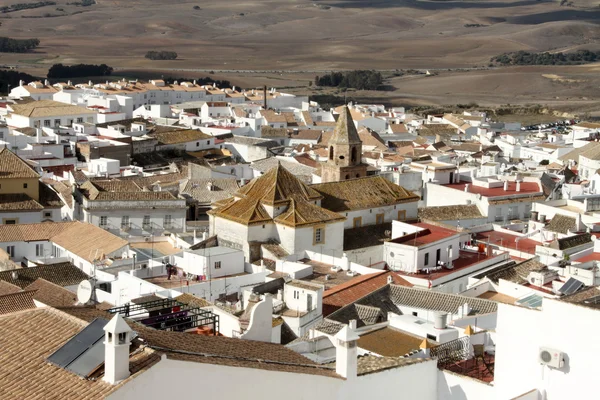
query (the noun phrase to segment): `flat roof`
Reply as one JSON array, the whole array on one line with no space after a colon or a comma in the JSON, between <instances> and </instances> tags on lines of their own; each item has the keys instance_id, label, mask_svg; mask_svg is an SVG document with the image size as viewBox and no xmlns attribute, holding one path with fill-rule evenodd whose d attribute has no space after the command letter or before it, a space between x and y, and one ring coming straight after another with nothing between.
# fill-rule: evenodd
<instances>
[{"instance_id":1,"label":"flat roof","mask_svg":"<svg viewBox=\"0 0 600 400\"><path fill-rule=\"evenodd\" d=\"M459 251L459 258L452 262L454 268L448 269L443 268L440 270L435 271L431 270L428 274L424 268L415 273L405 273L401 271L396 271L399 275L417 278L427 279L431 281L453 274L494 257L498 255L489 256L485 253L465 251Z\"/></svg>"},{"instance_id":2,"label":"flat roof","mask_svg":"<svg viewBox=\"0 0 600 400\"><path fill-rule=\"evenodd\" d=\"M226 254L233 253L241 253L241 250L238 250L227 247L222 246L215 247L193 250L188 250L185 252L191 253L202 256L213 256Z\"/></svg>"},{"instance_id":3,"label":"flat roof","mask_svg":"<svg viewBox=\"0 0 600 400\"><path fill-rule=\"evenodd\" d=\"M439 241L446 239L459 234L457 231L450 229L427 223L422 222L420 223L410 224L424 229L423 230L415 233L411 233L391 240L392 243L403 244L415 247L419 247Z\"/></svg>"},{"instance_id":4,"label":"flat roof","mask_svg":"<svg viewBox=\"0 0 600 400\"><path fill-rule=\"evenodd\" d=\"M537 246L543 243L527 238L520 239L517 243L515 240L521 237L510 233L495 231L488 231L486 232L481 232L476 234L476 240L485 243L489 242L492 245L498 245L501 247L509 248L515 250L525 253L534 255Z\"/></svg>"},{"instance_id":5,"label":"flat roof","mask_svg":"<svg viewBox=\"0 0 600 400\"><path fill-rule=\"evenodd\" d=\"M471 193L480 194L486 197L499 197L517 195L543 193L538 183L534 182L521 182L520 191L516 192L516 182L512 181L509 181L508 186L508 190L504 190L504 185L496 188L490 188L477 186L467 182L463 182L450 184L441 185L443 186L462 191L464 191L467 184L469 184L469 192Z\"/></svg>"}]
</instances>

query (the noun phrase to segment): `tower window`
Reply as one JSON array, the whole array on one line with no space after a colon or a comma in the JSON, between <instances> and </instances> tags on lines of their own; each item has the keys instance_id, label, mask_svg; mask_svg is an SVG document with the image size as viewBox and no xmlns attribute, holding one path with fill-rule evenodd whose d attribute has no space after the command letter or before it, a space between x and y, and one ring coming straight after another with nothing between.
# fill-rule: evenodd
<instances>
[{"instance_id":1,"label":"tower window","mask_svg":"<svg viewBox=\"0 0 600 400\"><path fill-rule=\"evenodd\" d=\"M344 160L346 158L342 155L340 155L339 158L340 160Z\"/></svg>"},{"instance_id":2,"label":"tower window","mask_svg":"<svg viewBox=\"0 0 600 400\"><path fill-rule=\"evenodd\" d=\"M345 177L346 180L350 179L350 175L348 173Z\"/></svg>"},{"instance_id":3,"label":"tower window","mask_svg":"<svg viewBox=\"0 0 600 400\"><path fill-rule=\"evenodd\" d=\"M351 160L352 162L356 162L357 158L357 151L356 147L352 147L351 154Z\"/></svg>"},{"instance_id":4,"label":"tower window","mask_svg":"<svg viewBox=\"0 0 600 400\"><path fill-rule=\"evenodd\" d=\"M332 160L333 160L334 155L334 151L333 146L330 146L329 151L329 159Z\"/></svg>"}]
</instances>

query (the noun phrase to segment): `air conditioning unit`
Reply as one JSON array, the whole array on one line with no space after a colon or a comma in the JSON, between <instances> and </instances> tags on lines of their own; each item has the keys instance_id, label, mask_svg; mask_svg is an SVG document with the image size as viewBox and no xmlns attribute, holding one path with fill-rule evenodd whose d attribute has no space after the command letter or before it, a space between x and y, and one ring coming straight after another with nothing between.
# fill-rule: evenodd
<instances>
[{"instance_id":1,"label":"air conditioning unit","mask_svg":"<svg viewBox=\"0 0 600 400\"><path fill-rule=\"evenodd\" d=\"M564 354L557 350L549 348L541 347L539 351L539 355L538 357L540 364L547 365L548 367L560 369L564 366Z\"/></svg>"},{"instance_id":2,"label":"air conditioning unit","mask_svg":"<svg viewBox=\"0 0 600 400\"><path fill-rule=\"evenodd\" d=\"M145 242L149 242L150 241L150 237L145 237Z\"/></svg>"}]
</instances>

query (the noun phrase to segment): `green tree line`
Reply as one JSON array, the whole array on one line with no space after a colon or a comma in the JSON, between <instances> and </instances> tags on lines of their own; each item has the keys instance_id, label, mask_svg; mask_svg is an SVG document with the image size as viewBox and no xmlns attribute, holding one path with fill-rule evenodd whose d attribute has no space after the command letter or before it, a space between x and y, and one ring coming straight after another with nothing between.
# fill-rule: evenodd
<instances>
[{"instance_id":1,"label":"green tree line","mask_svg":"<svg viewBox=\"0 0 600 400\"><path fill-rule=\"evenodd\" d=\"M5 37L0 37L0 52L15 53L24 53L29 51L35 48L39 45L40 41L37 39L16 39Z\"/></svg>"},{"instance_id":2,"label":"green tree line","mask_svg":"<svg viewBox=\"0 0 600 400\"><path fill-rule=\"evenodd\" d=\"M369 70L354 70L356 71L342 72L335 72L322 76L315 76L315 85L320 86L324 86L346 88L352 88L360 90L377 90L381 87L383 80L381 73Z\"/></svg>"},{"instance_id":3,"label":"green tree line","mask_svg":"<svg viewBox=\"0 0 600 400\"><path fill-rule=\"evenodd\" d=\"M108 66L105 64L98 65L88 64L80 64L69 66L61 64L54 64L49 70L47 76L49 78L76 78L81 77L104 76L108 76L112 74L113 68Z\"/></svg>"},{"instance_id":4,"label":"green tree line","mask_svg":"<svg viewBox=\"0 0 600 400\"><path fill-rule=\"evenodd\" d=\"M546 52L540 53L533 53L525 51L520 51L511 53L507 53L492 57L491 62L494 63L504 65L576 65L597 62L595 61L600 61L600 52L594 52L587 50L578 50L580 51L569 53L564 53L560 52L556 53L550 53Z\"/></svg>"}]
</instances>

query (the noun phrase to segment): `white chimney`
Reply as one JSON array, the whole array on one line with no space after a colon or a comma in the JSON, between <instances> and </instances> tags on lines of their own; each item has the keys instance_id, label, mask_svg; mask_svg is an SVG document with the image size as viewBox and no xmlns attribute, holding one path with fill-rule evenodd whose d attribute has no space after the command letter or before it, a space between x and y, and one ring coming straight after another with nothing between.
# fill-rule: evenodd
<instances>
[{"instance_id":1,"label":"white chimney","mask_svg":"<svg viewBox=\"0 0 600 400\"><path fill-rule=\"evenodd\" d=\"M193 85L196 86L197 85L197 81L195 80L193 80Z\"/></svg>"},{"instance_id":2,"label":"white chimney","mask_svg":"<svg viewBox=\"0 0 600 400\"><path fill-rule=\"evenodd\" d=\"M18 272L16 271L12 271L11 276L13 280L17 280L19 277Z\"/></svg>"},{"instance_id":3,"label":"white chimney","mask_svg":"<svg viewBox=\"0 0 600 400\"><path fill-rule=\"evenodd\" d=\"M516 182L516 191L519 192L521 191L521 181L519 180L517 181Z\"/></svg>"},{"instance_id":4,"label":"white chimney","mask_svg":"<svg viewBox=\"0 0 600 400\"><path fill-rule=\"evenodd\" d=\"M357 341L360 337L356 333L350 326L345 326L335 335L336 357L336 373L344 378L349 379L357 378ZM355 326L356 322L355 320L349 322Z\"/></svg>"},{"instance_id":5,"label":"white chimney","mask_svg":"<svg viewBox=\"0 0 600 400\"><path fill-rule=\"evenodd\" d=\"M93 86L93 82L90 80L89 79L88 84L89 86Z\"/></svg>"},{"instance_id":6,"label":"white chimney","mask_svg":"<svg viewBox=\"0 0 600 400\"><path fill-rule=\"evenodd\" d=\"M22 87L24 83L24 81L22 80L19 81L19 86Z\"/></svg>"},{"instance_id":7,"label":"white chimney","mask_svg":"<svg viewBox=\"0 0 600 400\"><path fill-rule=\"evenodd\" d=\"M207 236L208 236L206 231L203 231L202 234L202 239L204 242L207 238Z\"/></svg>"},{"instance_id":8,"label":"white chimney","mask_svg":"<svg viewBox=\"0 0 600 400\"><path fill-rule=\"evenodd\" d=\"M464 192L465 190L465 192L469 192L470 184L465 184Z\"/></svg>"},{"instance_id":9,"label":"white chimney","mask_svg":"<svg viewBox=\"0 0 600 400\"><path fill-rule=\"evenodd\" d=\"M113 385L129 377L130 376L129 367L129 361L131 334L132 330L118 312L104 328L105 334L104 347L105 345L105 355L104 376L103 380Z\"/></svg>"},{"instance_id":10,"label":"white chimney","mask_svg":"<svg viewBox=\"0 0 600 400\"><path fill-rule=\"evenodd\" d=\"M387 284L393 284L393 277L390 275L388 275L387 280Z\"/></svg>"},{"instance_id":11,"label":"white chimney","mask_svg":"<svg viewBox=\"0 0 600 400\"><path fill-rule=\"evenodd\" d=\"M49 82L46 78L46 80L44 80L44 86L49 86Z\"/></svg>"},{"instance_id":12,"label":"white chimney","mask_svg":"<svg viewBox=\"0 0 600 400\"><path fill-rule=\"evenodd\" d=\"M72 81L69 80L67 83L68 86L72 86Z\"/></svg>"},{"instance_id":13,"label":"white chimney","mask_svg":"<svg viewBox=\"0 0 600 400\"><path fill-rule=\"evenodd\" d=\"M503 189L504 191L508 191L508 180L506 180L504 181L504 185Z\"/></svg>"},{"instance_id":14,"label":"white chimney","mask_svg":"<svg viewBox=\"0 0 600 400\"><path fill-rule=\"evenodd\" d=\"M343 253L343 254L341 262L341 268L345 271L349 271L350 269L350 261L346 253Z\"/></svg>"}]
</instances>

